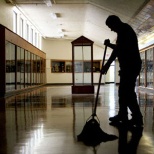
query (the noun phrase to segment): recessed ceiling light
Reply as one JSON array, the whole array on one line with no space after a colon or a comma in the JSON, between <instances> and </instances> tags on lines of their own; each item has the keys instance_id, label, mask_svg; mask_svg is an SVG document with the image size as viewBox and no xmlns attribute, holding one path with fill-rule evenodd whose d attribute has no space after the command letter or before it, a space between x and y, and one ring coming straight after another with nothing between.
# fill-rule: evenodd
<instances>
[{"instance_id":1,"label":"recessed ceiling light","mask_svg":"<svg viewBox=\"0 0 154 154\"><path fill-rule=\"evenodd\" d=\"M50 13L51 18L53 19L57 19L57 17L56 13Z\"/></svg>"},{"instance_id":2,"label":"recessed ceiling light","mask_svg":"<svg viewBox=\"0 0 154 154\"><path fill-rule=\"evenodd\" d=\"M53 6L52 5L51 1L49 0L44 0L44 3L49 7Z\"/></svg>"}]
</instances>

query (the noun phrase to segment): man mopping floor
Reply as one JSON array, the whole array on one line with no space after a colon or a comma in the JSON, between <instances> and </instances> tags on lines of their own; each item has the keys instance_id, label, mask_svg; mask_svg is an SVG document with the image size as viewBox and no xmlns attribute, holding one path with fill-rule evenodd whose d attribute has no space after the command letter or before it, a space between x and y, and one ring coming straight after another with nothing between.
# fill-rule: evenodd
<instances>
[{"instance_id":1,"label":"man mopping floor","mask_svg":"<svg viewBox=\"0 0 154 154\"><path fill-rule=\"evenodd\" d=\"M112 44L111 45L110 40L105 40L104 45L105 45L113 49L112 53L107 62L103 67L101 71L102 74L106 74L112 62L117 58L118 58L120 69L119 73L120 79L119 89L118 93L119 99L119 110L118 114L113 117L110 117L109 120L114 123L119 122L123 123L124 124L128 124L137 127L143 127L143 120L137 100L137 97L135 91L135 87L137 76L139 75L141 68L142 62L140 56L137 37L134 31L131 27L131 26L126 23L123 23L120 19L120 18L114 15L112 15L108 17L106 21L106 25L113 31L117 33L117 37L116 44ZM128 120L128 116L127 107L129 108L132 113L132 119Z\"/></svg>"}]
</instances>

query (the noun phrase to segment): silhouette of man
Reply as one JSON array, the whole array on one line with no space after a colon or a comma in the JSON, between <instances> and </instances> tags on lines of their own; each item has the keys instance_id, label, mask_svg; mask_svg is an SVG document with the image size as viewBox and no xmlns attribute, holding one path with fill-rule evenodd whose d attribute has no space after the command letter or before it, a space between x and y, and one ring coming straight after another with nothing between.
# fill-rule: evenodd
<instances>
[{"instance_id":1,"label":"silhouette of man","mask_svg":"<svg viewBox=\"0 0 154 154\"><path fill-rule=\"evenodd\" d=\"M138 74L139 75L141 67L142 62L140 56L138 46L138 42L137 37L134 31L131 27L131 26L126 23L123 23L120 19L120 18L114 15L112 15L108 17L106 21L106 25L113 31L117 33L117 37L116 44L111 44L109 39L104 41L104 45L105 45L113 49L112 53L107 62L101 70L102 74L106 74L109 68L111 63L117 58L118 58L120 70L119 72L120 80L119 88L118 92L119 100L119 110L118 114L113 117L108 118L112 122L118 122L127 123L128 121L128 114L127 107L129 108L132 113L132 119L128 122L132 125L139 126L143 126L142 114L141 114L139 106L137 101L137 97L135 91L135 85Z\"/></svg>"}]
</instances>

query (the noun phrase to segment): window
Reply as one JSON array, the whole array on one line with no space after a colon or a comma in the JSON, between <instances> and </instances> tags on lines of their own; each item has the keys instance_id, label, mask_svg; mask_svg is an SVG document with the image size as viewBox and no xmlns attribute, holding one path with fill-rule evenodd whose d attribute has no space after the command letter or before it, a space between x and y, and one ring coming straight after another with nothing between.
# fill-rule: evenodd
<instances>
[{"instance_id":1,"label":"window","mask_svg":"<svg viewBox=\"0 0 154 154\"><path fill-rule=\"evenodd\" d=\"M22 18L20 18L20 36L23 37L24 35L24 22Z\"/></svg>"},{"instance_id":2,"label":"window","mask_svg":"<svg viewBox=\"0 0 154 154\"><path fill-rule=\"evenodd\" d=\"M34 41L34 45L38 47L38 35L35 31Z\"/></svg>"},{"instance_id":3,"label":"window","mask_svg":"<svg viewBox=\"0 0 154 154\"><path fill-rule=\"evenodd\" d=\"M17 33L17 14L14 10L13 13L13 32Z\"/></svg>"},{"instance_id":4,"label":"window","mask_svg":"<svg viewBox=\"0 0 154 154\"><path fill-rule=\"evenodd\" d=\"M29 41L29 26L30 25L26 24L26 40Z\"/></svg>"},{"instance_id":5,"label":"window","mask_svg":"<svg viewBox=\"0 0 154 154\"><path fill-rule=\"evenodd\" d=\"M35 46L39 48L41 48L41 44L39 43L41 43L40 39L41 35L40 34L35 26L36 25L33 25L29 19L22 14L22 12L19 12L21 11L17 9L19 8L14 7L13 12L13 31L18 34L29 42Z\"/></svg>"},{"instance_id":6,"label":"window","mask_svg":"<svg viewBox=\"0 0 154 154\"><path fill-rule=\"evenodd\" d=\"M31 27L30 39L30 43L34 44L33 43L33 29Z\"/></svg>"}]
</instances>

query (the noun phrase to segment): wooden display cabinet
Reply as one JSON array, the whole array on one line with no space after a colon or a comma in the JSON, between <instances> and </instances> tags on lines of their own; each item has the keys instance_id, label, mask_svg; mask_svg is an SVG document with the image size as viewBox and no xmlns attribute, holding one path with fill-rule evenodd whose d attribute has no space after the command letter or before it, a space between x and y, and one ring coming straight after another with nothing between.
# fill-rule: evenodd
<instances>
[{"instance_id":1,"label":"wooden display cabinet","mask_svg":"<svg viewBox=\"0 0 154 154\"><path fill-rule=\"evenodd\" d=\"M71 73L72 71L72 61L58 60L51 60L51 72L54 73L62 73L66 72L67 73Z\"/></svg>"},{"instance_id":2,"label":"wooden display cabinet","mask_svg":"<svg viewBox=\"0 0 154 154\"><path fill-rule=\"evenodd\" d=\"M93 41L92 41L87 38L83 36L82 36L71 42L72 44L72 75L73 83L72 90L72 94L92 94L94 93L93 76Z\"/></svg>"},{"instance_id":3,"label":"wooden display cabinet","mask_svg":"<svg viewBox=\"0 0 154 154\"><path fill-rule=\"evenodd\" d=\"M45 65L46 58L46 54L42 51L31 44L4 26L0 24L0 54L0 72L1 76L0 85L0 97L3 97L15 94L16 93L22 92L27 89L37 87L46 83L46 74L45 70L46 66Z\"/></svg>"}]
</instances>

